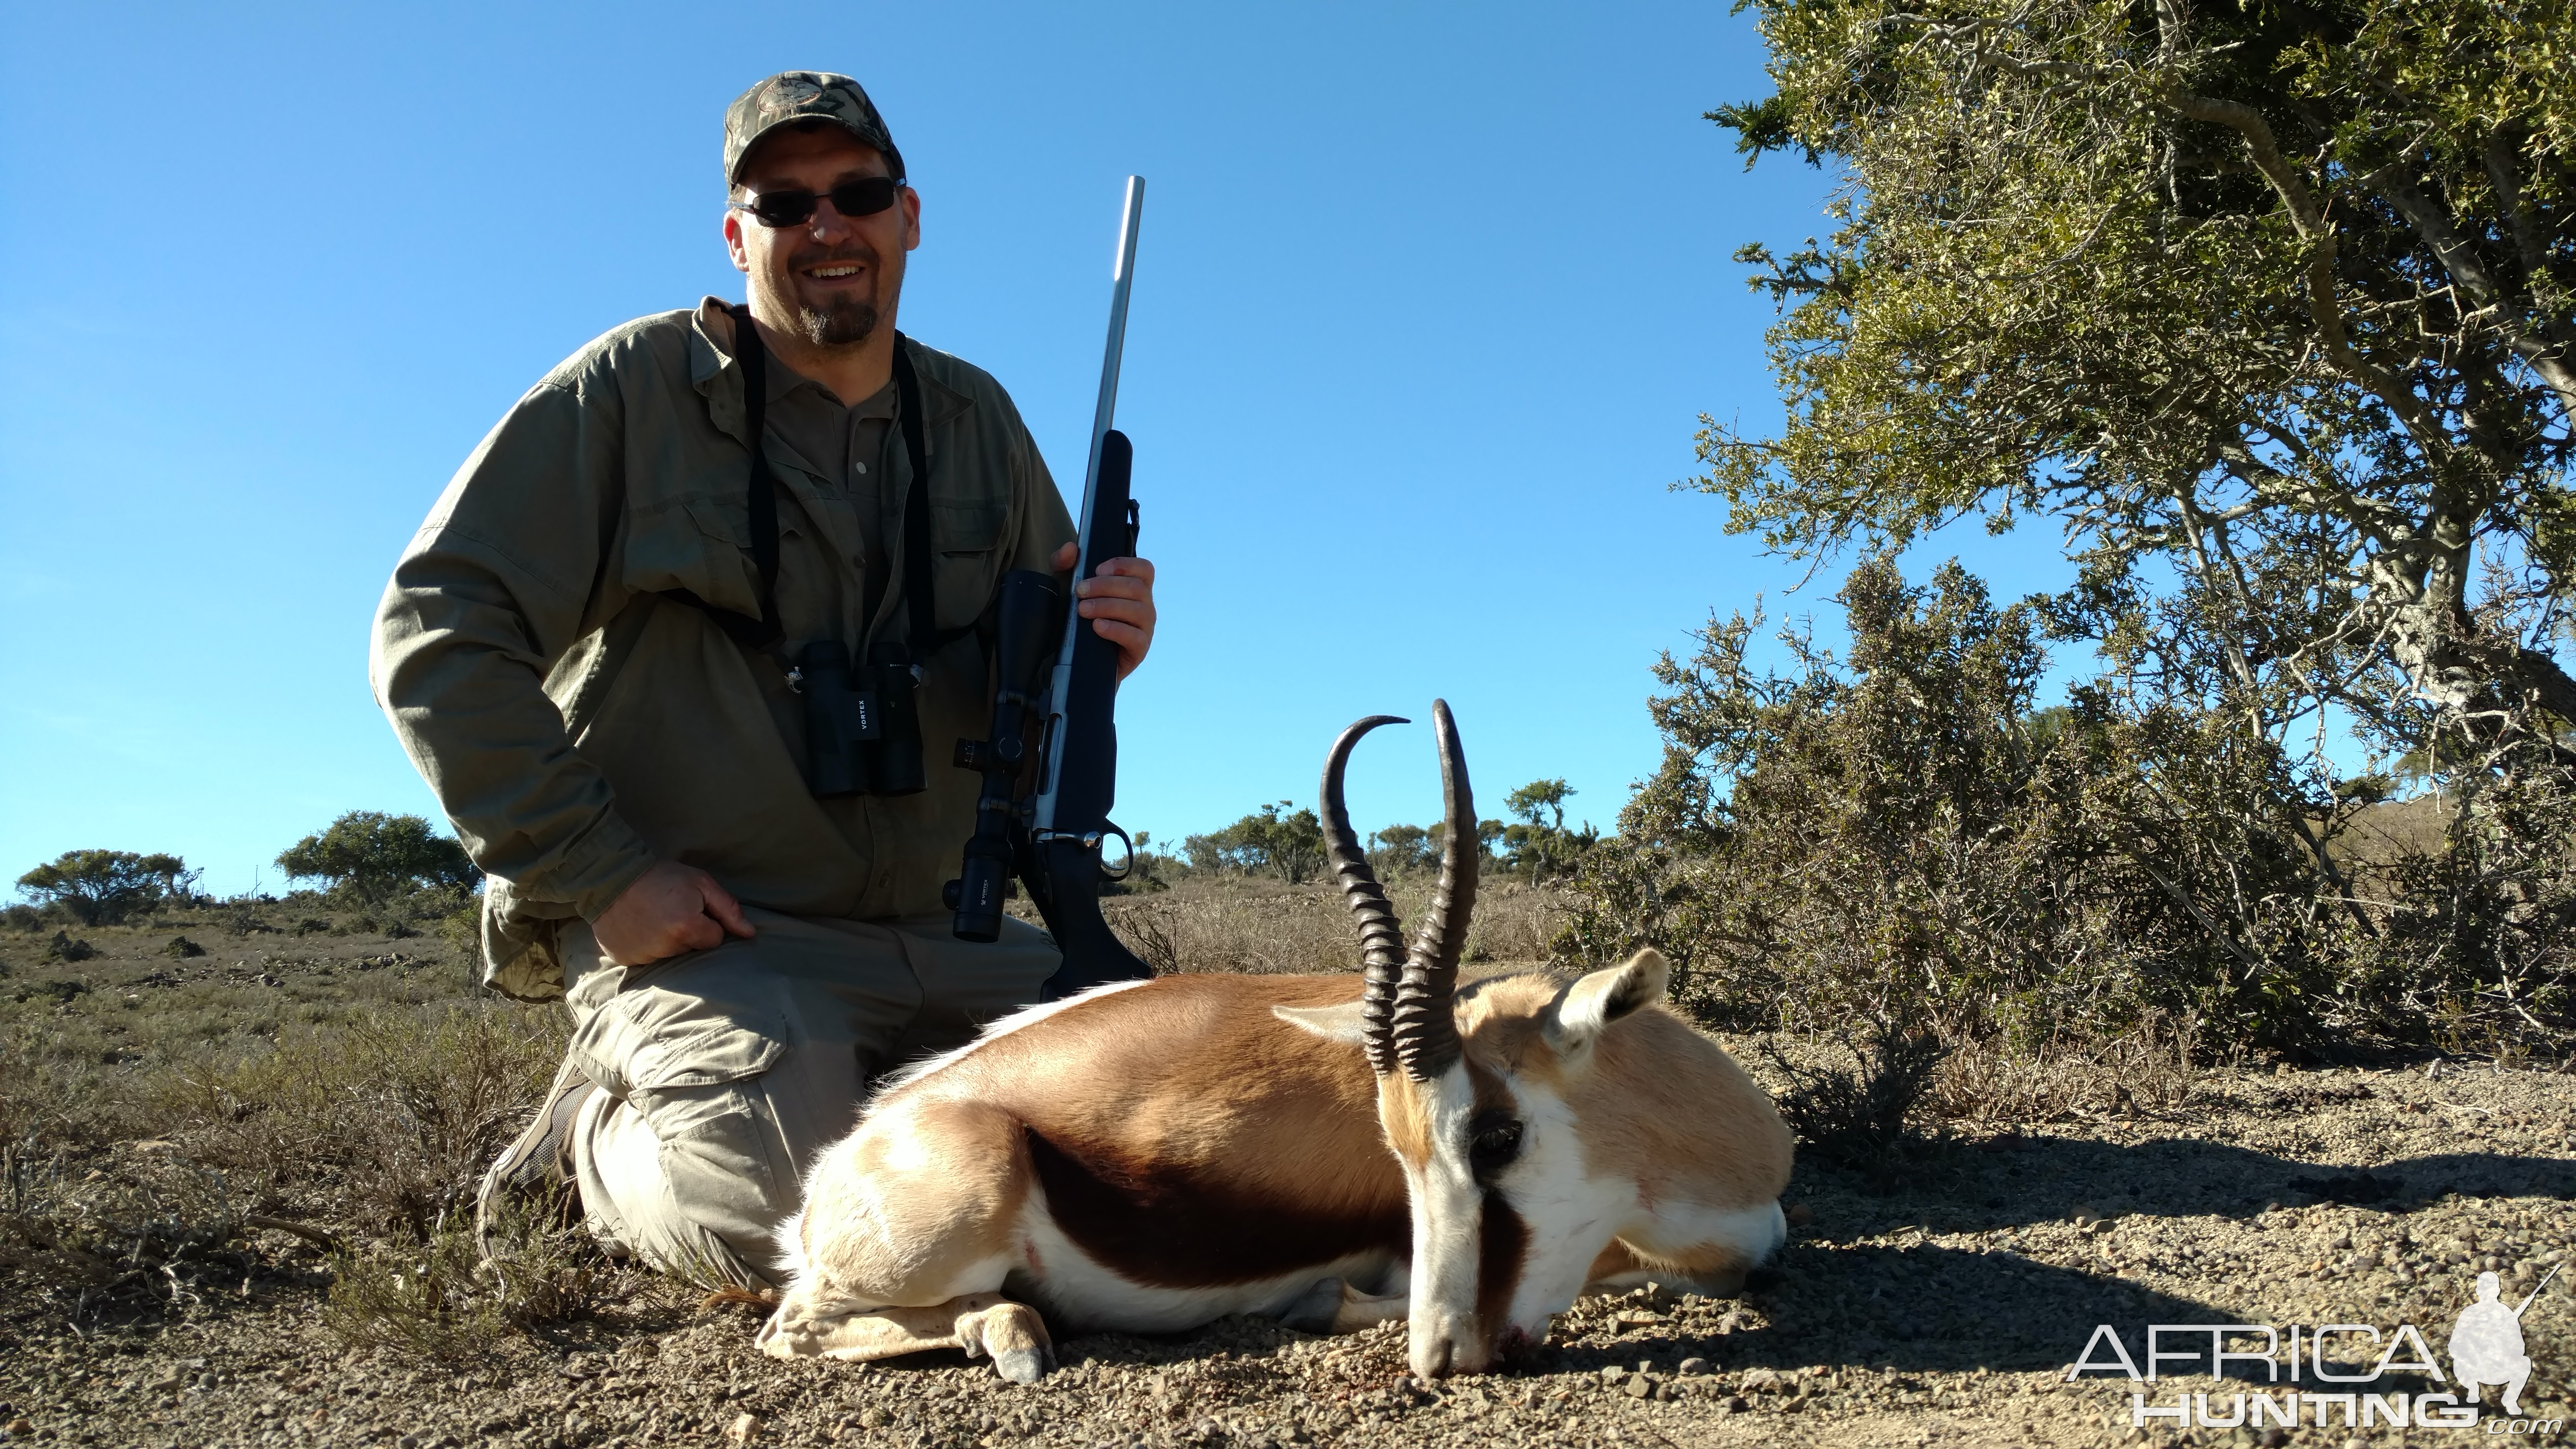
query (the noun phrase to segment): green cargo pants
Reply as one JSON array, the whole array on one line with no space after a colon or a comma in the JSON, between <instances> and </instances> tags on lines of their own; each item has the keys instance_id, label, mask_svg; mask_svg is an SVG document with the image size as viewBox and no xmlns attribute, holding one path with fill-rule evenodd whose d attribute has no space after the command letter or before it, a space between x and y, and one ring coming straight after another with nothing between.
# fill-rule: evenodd
<instances>
[{"instance_id":1,"label":"green cargo pants","mask_svg":"<svg viewBox=\"0 0 2576 1449\"><path fill-rule=\"evenodd\" d=\"M585 1101L573 1128L572 1155L586 1221L606 1246L695 1281L784 1287L784 1258L773 1234L801 1202L801 1175L818 1151L851 1131L868 1081L894 1066L967 1043L987 1023L1033 1001L1061 958L1036 927L1005 918L1001 941L981 946L954 939L949 916L873 921L808 919L749 909L759 936L633 968L604 963L586 925L570 925L559 944L574 1023L570 1062L603 1089Z\"/></svg>"}]
</instances>

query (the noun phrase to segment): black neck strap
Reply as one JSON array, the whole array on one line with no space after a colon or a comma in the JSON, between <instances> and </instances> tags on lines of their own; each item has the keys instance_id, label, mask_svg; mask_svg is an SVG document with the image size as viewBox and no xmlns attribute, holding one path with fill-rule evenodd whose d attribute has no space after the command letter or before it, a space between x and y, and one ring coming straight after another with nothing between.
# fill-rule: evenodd
<instances>
[{"instance_id":1,"label":"black neck strap","mask_svg":"<svg viewBox=\"0 0 2576 1449\"><path fill-rule=\"evenodd\" d=\"M898 390L899 423L912 474L903 512L905 593L908 637L914 664L925 663L940 641L937 636L928 492L929 471L925 437L926 419L919 382L908 352L907 339L897 332L892 369Z\"/></svg>"},{"instance_id":2,"label":"black neck strap","mask_svg":"<svg viewBox=\"0 0 2576 1449\"><path fill-rule=\"evenodd\" d=\"M736 358L743 376L745 433L751 458L747 483L750 544L760 581L761 616L757 619L711 605L684 588L663 591L663 596L699 609L741 647L766 652L784 638L776 602L780 541L775 486L765 459L766 352L747 307L733 310ZM923 664L938 646L968 630L941 635L936 627L925 410L917 374L909 355L908 339L896 333L892 368L898 391L899 426L912 473L903 512L906 631L913 664Z\"/></svg>"},{"instance_id":3,"label":"black neck strap","mask_svg":"<svg viewBox=\"0 0 2576 1449\"><path fill-rule=\"evenodd\" d=\"M779 642L783 634L775 597L780 558L780 543L774 481L765 459L766 351L746 305L735 317L736 354L742 370L745 422L751 458L747 483L749 533L760 580L761 615L757 623L760 648Z\"/></svg>"}]
</instances>

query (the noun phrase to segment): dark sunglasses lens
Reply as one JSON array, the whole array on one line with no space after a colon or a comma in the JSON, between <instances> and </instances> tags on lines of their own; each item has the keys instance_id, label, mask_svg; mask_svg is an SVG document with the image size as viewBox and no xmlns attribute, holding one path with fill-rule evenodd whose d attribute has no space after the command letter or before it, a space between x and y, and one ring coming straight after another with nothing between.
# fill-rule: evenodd
<instances>
[{"instance_id":1,"label":"dark sunglasses lens","mask_svg":"<svg viewBox=\"0 0 2576 1449\"><path fill-rule=\"evenodd\" d=\"M794 190L762 193L754 198L751 208L757 219L765 225L773 228L797 225L807 220L814 212L817 198L811 192Z\"/></svg>"},{"instance_id":2,"label":"dark sunglasses lens","mask_svg":"<svg viewBox=\"0 0 2576 1449\"><path fill-rule=\"evenodd\" d=\"M871 215L888 209L894 202L897 186L892 177L874 177L836 187L830 194L834 208L846 217Z\"/></svg>"}]
</instances>

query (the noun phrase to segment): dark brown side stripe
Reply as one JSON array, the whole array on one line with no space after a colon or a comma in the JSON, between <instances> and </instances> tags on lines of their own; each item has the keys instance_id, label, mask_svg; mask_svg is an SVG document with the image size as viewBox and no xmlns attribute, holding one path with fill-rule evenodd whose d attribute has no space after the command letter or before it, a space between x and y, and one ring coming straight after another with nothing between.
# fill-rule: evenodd
<instances>
[{"instance_id":1,"label":"dark brown side stripe","mask_svg":"<svg viewBox=\"0 0 2576 1449\"><path fill-rule=\"evenodd\" d=\"M1500 1332L1504 1325L1524 1267L1528 1237L1527 1225L1501 1193L1489 1190L1482 1195L1476 1310L1477 1322Z\"/></svg>"},{"instance_id":2,"label":"dark brown side stripe","mask_svg":"<svg viewBox=\"0 0 2576 1449\"><path fill-rule=\"evenodd\" d=\"M1283 1200L1199 1180L1184 1166L1163 1162L1129 1162L1098 1148L1071 1150L1029 1129L1026 1136L1032 1167L1054 1220L1092 1259L1138 1284L1172 1288L1218 1286L1273 1278L1375 1249L1404 1254L1411 1240L1408 1207L1402 1195L1332 1207Z\"/></svg>"}]
</instances>

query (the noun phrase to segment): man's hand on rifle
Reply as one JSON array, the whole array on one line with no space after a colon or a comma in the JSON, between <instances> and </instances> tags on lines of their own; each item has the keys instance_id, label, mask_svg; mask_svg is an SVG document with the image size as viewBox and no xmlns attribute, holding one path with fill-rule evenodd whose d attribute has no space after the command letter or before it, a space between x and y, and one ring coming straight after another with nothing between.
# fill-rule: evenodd
<instances>
[{"instance_id":1,"label":"man's hand on rifle","mask_svg":"<svg viewBox=\"0 0 2576 1449\"><path fill-rule=\"evenodd\" d=\"M1093 620L1096 633L1119 649L1118 677L1122 681L1141 663L1150 648L1157 618L1152 589L1156 571L1150 561L1129 556L1104 560L1091 578L1075 583L1079 616ZM1058 574L1069 572L1077 565L1077 546L1070 542L1061 546L1051 563Z\"/></svg>"},{"instance_id":2,"label":"man's hand on rifle","mask_svg":"<svg viewBox=\"0 0 2576 1449\"><path fill-rule=\"evenodd\" d=\"M614 965L637 966L689 951L710 949L731 935L750 939L757 933L734 898L706 871L667 861L656 864L635 881L591 925L604 958Z\"/></svg>"}]
</instances>

